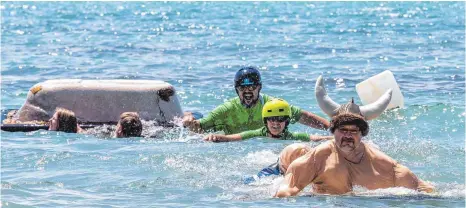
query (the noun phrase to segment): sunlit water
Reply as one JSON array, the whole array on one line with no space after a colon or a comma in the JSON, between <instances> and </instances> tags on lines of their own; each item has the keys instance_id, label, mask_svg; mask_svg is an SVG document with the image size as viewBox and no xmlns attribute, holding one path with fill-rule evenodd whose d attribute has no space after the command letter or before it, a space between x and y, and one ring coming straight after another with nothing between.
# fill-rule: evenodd
<instances>
[{"instance_id":1,"label":"sunlit water","mask_svg":"<svg viewBox=\"0 0 466 208\"><path fill-rule=\"evenodd\" d=\"M408 167L421 178L435 185L438 192L426 194L399 188L369 191L357 186L353 195L341 196L324 196L303 192L302 196L288 199L276 199L272 197L281 178L272 176L248 185L243 183L243 178L255 174L262 168L275 161L281 149L294 141L276 141L259 138L241 142L220 144L203 142L202 137L179 127L165 129L146 123L144 133L148 137L136 139L108 139L112 126L91 130L89 135L82 135L40 131L25 133L1 132L1 200L4 207L293 207L464 207L465 181L465 96L465 2L258 2L229 3L225 2L128 2L1 2L1 109L15 109L22 105L31 86L40 81L64 78L95 79L160 79L175 85L183 110L198 111L205 115L216 106L236 95L232 86L234 73L243 65L257 65L262 73L264 86L262 92L286 99L292 104L327 118L318 108L313 92L315 81L321 74L331 98L340 103L347 102L352 96L360 104L354 85L367 78L388 69L394 73L405 98L405 108L387 112L371 123L371 132L365 139ZM313 134L329 134L297 124L291 127L293 131L303 131Z\"/></svg>"}]
</instances>

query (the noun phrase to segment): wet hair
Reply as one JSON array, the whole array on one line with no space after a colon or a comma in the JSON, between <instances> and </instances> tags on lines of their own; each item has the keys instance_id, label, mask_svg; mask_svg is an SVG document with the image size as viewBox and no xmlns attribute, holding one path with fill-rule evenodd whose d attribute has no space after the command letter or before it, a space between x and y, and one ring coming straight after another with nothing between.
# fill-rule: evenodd
<instances>
[{"instance_id":1,"label":"wet hair","mask_svg":"<svg viewBox=\"0 0 466 208\"><path fill-rule=\"evenodd\" d=\"M333 133L334 133L336 129L343 125L355 125L358 127L362 134L362 136L366 136L369 132L369 126L362 116L356 114L350 113L343 113L337 115L333 117L330 123L330 127L329 130Z\"/></svg>"},{"instance_id":2,"label":"wet hair","mask_svg":"<svg viewBox=\"0 0 466 208\"><path fill-rule=\"evenodd\" d=\"M58 126L57 131L62 131L68 133L77 133L78 128L77 127L77 119L73 111L63 108L56 108L55 113L57 113L57 118Z\"/></svg>"},{"instance_id":3,"label":"wet hair","mask_svg":"<svg viewBox=\"0 0 466 208\"><path fill-rule=\"evenodd\" d=\"M142 132L142 124L139 116L138 113L134 112L125 112L120 115L120 118L118 122L121 128L123 138L124 137L140 137Z\"/></svg>"}]
</instances>

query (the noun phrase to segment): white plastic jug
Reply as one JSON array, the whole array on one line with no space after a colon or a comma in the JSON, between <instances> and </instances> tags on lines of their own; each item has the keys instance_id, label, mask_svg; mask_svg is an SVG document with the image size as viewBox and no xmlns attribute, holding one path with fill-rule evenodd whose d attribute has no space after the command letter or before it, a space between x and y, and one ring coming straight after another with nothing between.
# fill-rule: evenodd
<instances>
[{"instance_id":1,"label":"white plastic jug","mask_svg":"<svg viewBox=\"0 0 466 208\"><path fill-rule=\"evenodd\" d=\"M393 91L391 101L386 109L390 109L398 107L403 108L404 106L404 99L400 89L396 81L392 72L388 70L371 77L357 84L356 85L356 90L363 104L366 105L371 103L377 100L384 93L391 88Z\"/></svg>"}]
</instances>

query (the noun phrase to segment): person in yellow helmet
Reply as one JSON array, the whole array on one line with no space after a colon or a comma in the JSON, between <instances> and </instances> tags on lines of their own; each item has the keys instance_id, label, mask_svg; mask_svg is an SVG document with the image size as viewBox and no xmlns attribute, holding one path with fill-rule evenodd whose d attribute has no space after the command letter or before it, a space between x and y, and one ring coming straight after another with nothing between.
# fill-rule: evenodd
<instances>
[{"instance_id":1,"label":"person in yellow helmet","mask_svg":"<svg viewBox=\"0 0 466 208\"><path fill-rule=\"evenodd\" d=\"M263 126L261 113L264 105L274 99L272 96L261 93L262 85L261 75L258 69L252 66L248 66L240 69L236 74L234 80L234 87L237 94L237 97L231 99L218 106L205 117L197 120L191 112L185 112L182 121L184 126L189 128L190 130L198 133L223 131L226 134L237 134L246 131L257 129ZM291 115L290 124L299 123L316 129L325 130L329 129L329 121L322 117L292 105L291 108Z\"/></svg>"},{"instance_id":2,"label":"person in yellow helmet","mask_svg":"<svg viewBox=\"0 0 466 208\"><path fill-rule=\"evenodd\" d=\"M294 133L288 131L288 126L290 122L291 116L291 107L285 100L281 99L273 99L265 104L262 110L262 118L264 126L258 129L254 130L245 131L237 134L225 135L215 134L211 134L204 137L204 141L222 142L237 141L244 140L255 137L266 137L283 140L290 140L313 141L328 140L334 138L330 136L310 135L306 133Z\"/></svg>"}]
</instances>

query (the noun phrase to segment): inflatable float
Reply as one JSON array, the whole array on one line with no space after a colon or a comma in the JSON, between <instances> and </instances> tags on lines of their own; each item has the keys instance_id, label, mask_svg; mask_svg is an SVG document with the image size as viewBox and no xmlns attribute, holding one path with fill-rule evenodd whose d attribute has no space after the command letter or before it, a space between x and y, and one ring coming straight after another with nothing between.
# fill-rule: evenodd
<instances>
[{"instance_id":1,"label":"inflatable float","mask_svg":"<svg viewBox=\"0 0 466 208\"><path fill-rule=\"evenodd\" d=\"M382 97L385 92L390 89L393 91L391 100L386 109L400 108L404 108L404 98L397 82L392 72L388 70L373 76L357 84L356 85L356 90L363 104L366 105L375 102L378 98Z\"/></svg>"},{"instance_id":2,"label":"inflatable float","mask_svg":"<svg viewBox=\"0 0 466 208\"><path fill-rule=\"evenodd\" d=\"M142 120L149 120L154 121L163 126L173 126L172 120L176 117L182 117L183 113L174 87L168 83L163 81L149 80L92 80L70 79L61 79L59 80L50 80L36 84L30 88L25 102L20 109L2 110L2 124L1 129L5 131L32 131L40 129L48 129L47 122L53 115L56 108L59 107L68 109L74 112L78 119L78 122L82 128L89 128L105 124L116 124L121 113L126 112L138 112ZM202 114L194 113L195 117L202 117Z\"/></svg>"}]
</instances>

